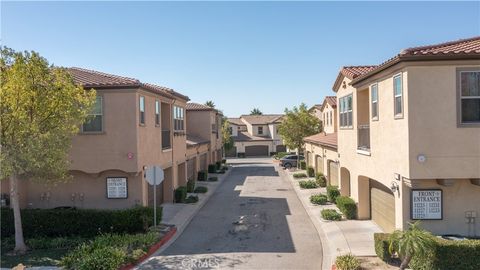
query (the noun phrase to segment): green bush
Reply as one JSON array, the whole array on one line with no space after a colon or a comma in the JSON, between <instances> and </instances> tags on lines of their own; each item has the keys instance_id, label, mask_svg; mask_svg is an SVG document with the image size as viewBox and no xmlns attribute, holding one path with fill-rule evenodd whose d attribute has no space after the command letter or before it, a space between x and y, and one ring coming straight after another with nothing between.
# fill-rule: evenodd
<instances>
[{"instance_id":1,"label":"green bush","mask_svg":"<svg viewBox=\"0 0 480 270\"><path fill-rule=\"evenodd\" d=\"M26 245L30 248L34 250L49 249L71 249L76 247L83 243L88 241L89 238L85 238L76 236L72 236L70 237L41 237L29 238L25 239ZM7 251L13 250L15 245L15 240L13 236L7 237L2 236L1 243L1 248L2 252Z\"/></svg>"},{"instance_id":2,"label":"green bush","mask_svg":"<svg viewBox=\"0 0 480 270\"><path fill-rule=\"evenodd\" d=\"M175 190L175 202L178 203L184 203L187 196L187 187L185 186L181 186L176 189Z\"/></svg>"},{"instance_id":3,"label":"green bush","mask_svg":"<svg viewBox=\"0 0 480 270\"><path fill-rule=\"evenodd\" d=\"M191 195L187 197L185 201L185 203L194 203L198 202L199 199L198 196L194 195Z\"/></svg>"},{"instance_id":4,"label":"green bush","mask_svg":"<svg viewBox=\"0 0 480 270\"><path fill-rule=\"evenodd\" d=\"M480 263L480 240L462 240L456 241L436 238L435 248L428 252L427 256L414 256L409 265L413 270L431 270L429 269L442 270L458 269L465 270L475 270L479 269Z\"/></svg>"},{"instance_id":5,"label":"green bush","mask_svg":"<svg viewBox=\"0 0 480 270\"><path fill-rule=\"evenodd\" d=\"M21 211L24 236L27 238L50 237L66 237L71 236L88 237L92 237L102 233L135 233L144 231L153 224L153 208L145 207L136 207L128 209L114 210L84 209L22 209ZM9 208L1 208L1 232L2 238L14 235L13 211ZM158 224L161 220L162 214L162 208L157 208L157 218Z\"/></svg>"},{"instance_id":6,"label":"green bush","mask_svg":"<svg viewBox=\"0 0 480 270\"><path fill-rule=\"evenodd\" d=\"M356 270L360 269L360 260L351 254L345 254L347 255L338 256L335 261L336 269L341 270Z\"/></svg>"},{"instance_id":7,"label":"green bush","mask_svg":"<svg viewBox=\"0 0 480 270\"><path fill-rule=\"evenodd\" d=\"M300 163L300 169L302 170L306 170L306 168L307 166L305 161L303 160L304 161L300 161L299 165Z\"/></svg>"},{"instance_id":8,"label":"green bush","mask_svg":"<svg viewBox=\"0 0 480 270\"><path fill-rule=\"evenodd\" d=\"M208 178L208 173L205 171L203 170L198 172L198 178L197 176L198 181L206 181Z\"/></svg>"},{"instance_id":9,"label":"green bush","mask_svg":"<svg viewBox=\"0 0 480 270\"><path fill-rule=\"evenodd\" d=\"M216 170L220 170L221 166L222 166L222 162L221 161L217 161L215 164L216 166Z\"/></svg>"},{"instance_id":10,"label":"green bush","mask_svg":"<svg viewBox=\"0 0 480 270\"><path fill-rule=\"evenodd\" d=\"M222 159L222 164L226 164L226 159Z\"/></svg>"},{"instance_id":11,"label":"green bush","mask_svg":"<svg viewBox=\"0 0 480 270\"><path fill-rule=\"evenodd\" d=\"M209 181L213 182L218 181L218 177L214 176L215 177L209 177L208 180Z\"/></svg>"},{"instance_id":12,"label":"green bush","mask_svg":"<svg viewBox=\"0 0 480 270\"><path fill-rule=\"evenodd\" d=\"M390 262L392 260L392 256L389 251L390 239L389 241L390 234L384 233L374 233L374 246L376 255L382 260L386 262Z\"/></svg>"},{"instance_id":13,"label":"green bush","mask_svg":"<svg viewBox=\"0 0 480 270\"><path fill-rule=\"evenodd\" d=\"M329 201L333 203L336 203L336 199L339 195L340 197L340 191L339 191L337 186L333 186L329 185L326 189L327 189L327 196Z\"/></svg>"},{"instance_id":14,"label":"green bush","mask_svg":"<svg viewBox=\"0 0 480 270\"><path fill-rule=\"evenodd\" d=\"M307 169L307 173L308 177L313 177L315 176L315 172L313 167L312 166L308 166Z\"/></svg>"},{"instance_id":15,"label":"green bush","mask_svg":"<svg viewBox=\"0 0 480 270\"><path fill-rule=\"evenodd\" d=\"M294 172L293 177L297 179L300 178L307 178L307 174L303 173L295 173Z\"/></svg>"},{"instance_id":16,"label":"green bush","mask_svg":"<svg viewBox=\"0 0 480 270\"><path fill-rule=\"evenodd\" d=\"M327 202L327 196L323 194L315 194L310 196L310 202L314 204L323 205L325 205Z\"/></svg>"},{"instance_id":17,"label":"green bush","mask_svg":"<svg viewBox=\"0 0 480 270\"><path fill-rule=\"evenodd\" d=\"M194 193L206 193L208 190L208 188L203 186L199 186L195 188Z\"/></svg>"},{"instance_id":18,"label":"green bush","mask_svg":"<svg viewBox=\"0 0 480 270\"><path fill-rule=\"evenodd\" d=\"M327 185L326 177L322 174L324 173L317 173L315 177L316 177L317 184L321 187L326 187Z\"/></svg>"},{"instance_id":19,"label":"green bush","mask_svg":"<svg viewBox=\"0 0 480 270\"><path fill-rule=\"evenodd\" d=\"M191 179L193 180L188 180L187 183L187 191L188 193L192 193L194 191L195 187L195 180Z\"/></svg>"},{"instance_id":20,"label":"green bush","mask_svg":"<svg viewBox=\"0 0 480 270\"><path fill-rule=\"evenodd\" d=\"M344 214L347 219L355 219L356 217L357 211L357 207L355 202L352 198L345 196L340 196L336 198L336 202L337 206L342 213Z\"/></svg>"},{"instance_id":21,"label":"green bush","mask_svg":"<svg viewBox=\"0 0 480 270\"><path fill-rule=\"evenodd\" d=\"M299 184L301 188L308 189L313 189L318 187L316 182L313 180L302 180L304 181L299 181Z\"/></svg>"},{"instance_id":22,"label":"green bush","mask_svg":"<svg viewBox=\"0 0 480 270\"><path fill-rule=\"evenodd\" d=\"M322 218L326 220L338 221L341 220L342 217L340 213L333 209L323 209L321 212Z\"/></svg>"},{"instance_id":23,"label":"green bush","mask_svg":"<svg viewBox=\"0 0 480 270\"><path fill-rule=\"evenodd\" d=\"M60 265L66 269L86 270L93 269L101 269L110 270L117 269L121 266L135 261L144 254L154 244L160 240L160 234L157 232L150 232L143 234L126 234L122 235L114 234L107 234L96 237L94 240L79 246L64 256L60 261Z\"/></svg>"},{"instance_id":24,"label":"green bush","mask_svg":"<svg viewBox=\"0 0 480 270\"><path fill-rule=\"evenodd\" d=\"M217 168L216 164L209 164L208 167L208 173L216 173L217 169Z\"/></svg>"}]
</instances>

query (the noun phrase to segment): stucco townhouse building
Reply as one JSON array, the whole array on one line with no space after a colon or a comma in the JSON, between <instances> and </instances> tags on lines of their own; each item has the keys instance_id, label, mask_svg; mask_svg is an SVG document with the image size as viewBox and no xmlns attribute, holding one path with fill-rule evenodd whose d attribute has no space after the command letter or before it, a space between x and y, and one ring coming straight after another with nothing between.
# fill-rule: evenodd
<instances>
[{"instance_id":1,"label":"stucco townhouse building","mask_svg":"<svg viewBox=\"0 0 480 270\"><path fill-rule=\"evenodd\" d=\"M223 156L223 142L221 130L221 126L223 114L218 110L208 106L201 104L190 102L186 104L187 136L187 180L197 180L197 176L199 171L208 169L208 165L222 160Z\"/></svg>"},{"instance_id":2,"label":"stucco townhouse building","mask_svg":"<svg viewBox=\"0 0 480 270\"><path fill-rule=\"evenodd\" d=\"M238 118L227 118L230 127L230 131L235 147L226 153L227 156L232 157L238 157L268 156L277 152L286 152L286 148L278 132L278 126L281 122L283 115L275 114L271 114L267 115L243 115Z\"/></svg>"},{"instance_id":3,"label":"stucco townhouse building","mask_svg":"<svg viewBox=\"0 0 480 270\"><path fill-rule=\"evenodd\" d=\"M189 98L169 88L141 82L139 80L80 68L68 68L75 82L87 89L95 89L97 94L95 107L90 114L90 120L83 124L78 135L74 136L69 157L71 161L70 172L72 178L69 182L50 185L20 181L21 207L40 208L50 208L64 206L70 206L82 208L124 208L140 205L144 206L153 205L153 188L144 180L144 172L150 166L157 165L164 169L165 179L157 188L157 204L173 201L175 188L186 184L186 137L185 108ZM2 181L2 190L8 190L8 181Z\"/></svg>"},{"instance_id":4,"label":"stucco townhouse building","mask_svg":"<svg viewBox=\"0 0 480 270\"><path fill-rule=\"evenodd\" d=\"M304 138L305 146L304 151L307 165L313 167L316 173L321 173L325 175L329 185L339 186L339 170L338 163L339 159L337 151L337 105L337 101L335 96L327 96L324 100L322 104L315 105L309 110L311 114L319 118L322 124L323 131L317 134L310 136Z\"/></svg>"},{"instance_id":5,"label":"stucco townhouse building","mask_svg":"<svg viewBox=\"0 0 480 270\"><path fill-rule=\"evenodd\" d=\"M480 36L452 42L406 49L377 66L343 67L333 86L338 102L338 147L340 174L339 184L342 194L351 196L358 204L358 219L371 219L387 232L397 229L406 229L411 220L421 220L423 227L436 234L457 234L467 236L480 236Z\"/></svg>"}]
</instances>

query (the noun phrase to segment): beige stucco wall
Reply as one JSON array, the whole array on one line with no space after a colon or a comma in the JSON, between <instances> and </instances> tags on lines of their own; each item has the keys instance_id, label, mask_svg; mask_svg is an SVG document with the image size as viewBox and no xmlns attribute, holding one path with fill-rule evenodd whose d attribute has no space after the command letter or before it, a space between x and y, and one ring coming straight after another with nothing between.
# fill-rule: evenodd
<instances>
[{"instance_id":1,"label":"beige stucco wall","mask_svg":"<svg viewBox=\"0 0 480 270\"><path fill-rule=\"evenodd\" d=\"M330 104L326 103L326 104L323 109L324 110L320 112L321 118L323 124L323 128L324 132L329 134L332 133L336 132L337 128L337 109L332 107ZM330 125L325 116L331 113L332 120Z\"/></svg>"},{"instance_id":2,"label":"beige stucco wall","mask_svg":"<svg viewBox=\"0 0 480 270\"><path fill-rule=\"evenodd\" d=\"M305 143L305 148L306 152L305 156L307 160L307 165L317 169L316 166L316 156L324 157L323 158L323 162L321 170L323 173L327 178L328 180L328 174L329 172L328 167L329 161L336 162L339 160L337 151L335 149L316 144L310 143ZM307 157L307 153L311 153L311 159ZM340 175L340 169L338 169L338 175Z\"/></svg>"}]
</instances>

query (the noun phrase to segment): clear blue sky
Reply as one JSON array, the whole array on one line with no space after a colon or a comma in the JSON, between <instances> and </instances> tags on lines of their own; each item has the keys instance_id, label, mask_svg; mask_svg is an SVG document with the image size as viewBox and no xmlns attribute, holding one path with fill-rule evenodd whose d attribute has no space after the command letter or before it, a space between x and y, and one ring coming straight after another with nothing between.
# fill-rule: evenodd
<instances>
[{"instance_id":1,"label":"clear blue sky","mask_svg":"<svg viewBox=\"0 0 480 270\"><path fill-rule=\"evenodd\" d=\"M222 2L45 2L8 2L2 1L1 34L2 44L17 50L36 50L56 65L82 67L135 78L148 82L171 87L187 95L196 103L211 100L229 116L236 116L258 107L265 113L282 113L284 109L304 102L310 105L321 102L324 96L333 94L331 88L341 66L377 64L393 56L404 48L452 40L480 35L480 2Z\"/></svg>"}]
</instances>

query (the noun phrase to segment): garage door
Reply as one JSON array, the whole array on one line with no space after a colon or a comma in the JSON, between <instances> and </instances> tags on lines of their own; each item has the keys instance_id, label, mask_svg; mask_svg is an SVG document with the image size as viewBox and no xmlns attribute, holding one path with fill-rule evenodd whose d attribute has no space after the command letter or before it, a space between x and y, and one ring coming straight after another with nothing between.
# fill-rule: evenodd
<instances>
[{"instance_id":1,"label":"garage door","mask_svg":"<svg viewBox=\"0 0 480 270\"><path fill-rule=\"evenodd\" d=\"M200 158L200 170L207 170L207 154L203 154Z\"/></svg>"},{"instance_id":2,"label":"garage door","mask_svg":"<svg viewBox=\"0 0 480 270\"><path fill-rule=\"evenodd\" d=\"M277 153L280 152L286 152L286 146L284 145L277 145L276 147L276 151Z\"/></svg>"},{"instance_id":3,"label":"garage door","mask_svg":"<svg viewBox=\"0 0 480 270\"><path fill-rule=\"evenodd\" d=\"M319 173L323 173L323 159L322 157L317 155L316 158L316 172Z\"/></svg>"},{"instance_id":4,"label":"garage door","mask_svg":"<svg viewBox=\"0 0 480 270\"><path fill-rule=\"evenodd\" d=\"M332 161L329 161L329 166L328 177L330 184L331 185L336 186L340 185L338 183L338 164Z\"/></svg>"},{"instance_id":5,"label":"garage door","mask_svg":"<svg viewBox=\"0 0 480 270\"><path fill-rule=\"evenodd\" d=\"M315 162L313 158L313 153L309 152L307 152L307 165L309 166L313 166L315 165L314 161Z\"/></svg>"},{"instance_id":6,"label":"garage door","mask_svg":"<svg viewBox=\"0 0 480 270\"><path fill-rule=\"evenodd\" d=\"M269 154L267 145L256 145L254 146L246 146L245 149L245 156L268 156Z\"/></svg>"},{"instance_id":7,"label":"garage door","mask_svg":"<svg viewBox=\"0 0 480 270\"><path fill-rule=\"evenodd\" d=\"M232 148L225 152L226 157L236 157L237 155L237 149L236 147L232 147Z\"/></svg>"},{"instance_id":8,"label":"garage door","mask_svg":"<svg viewBox=\"0 0 480 270\"><path fill-rule=\"evenodd\" d=\"M378 225L387 233L393 232L395 228L395 203L394 196L389 189L376 181L370 179L370 193L371 215L371 219Z\"/></svg>"},{"instance_id":9,"label":"garage door","mask_svg":"<svg viewBox=\"0 0 480 270\"><path fill-rule=\"evenodd\" d=\"M191 158L193 159L188 160L187 165L187 179L190 180L196 179L195 178L195 158Z\"/></svg>"}]
</instances>

